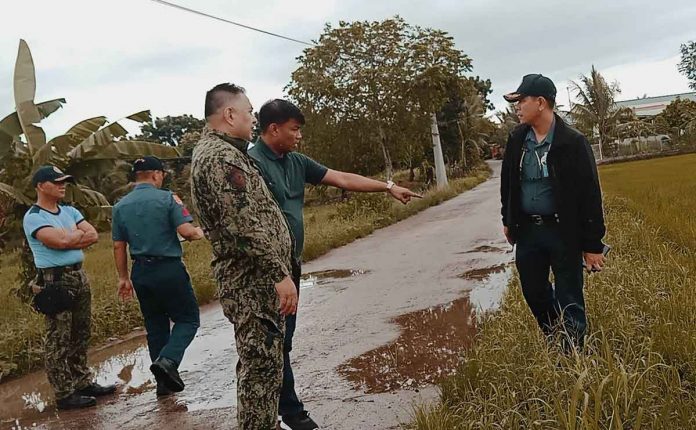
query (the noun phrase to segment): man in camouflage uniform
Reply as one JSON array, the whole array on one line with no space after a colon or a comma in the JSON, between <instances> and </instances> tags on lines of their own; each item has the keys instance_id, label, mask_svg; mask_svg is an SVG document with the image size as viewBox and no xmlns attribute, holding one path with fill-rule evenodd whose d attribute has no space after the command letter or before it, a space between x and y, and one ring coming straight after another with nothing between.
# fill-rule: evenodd
<instances>
[{"instance_id":1,"label":"man in camouflage uniform","mask_svg":"<svg viewBox=\"0 0 696 430\"><path fill-rule=\"evenodd\" d=\"M292 264L292 239L285 219L254 163L247 153L247 147L256 121L251 105L242 88L231 84L220 84L206 93L205 112L207 124L193 152L191 165L192 197L206 235L212 244L213 254L212 268L219 286L219 295L224 313L234 326L238 356L237 371L238 402L237 407L238 424L241 430L275 430L283 365L284 315L296 313L297 291L291 278Z\"/></svg>"},{"instance_id":2,"label":"man in camouflage uniform","mask_svg":"<svg viewBox=\"0 0 696 430\"><path fill-rule=\"evenodd\" d=\"M66 175L54 166L43 166L35 172L32 181L37 193L37 201L26 213L23 220L23 228L33 255L38 274L33 286L35 308L46 316L45 360L48 379L54 391L58 409L69 409L93 406L97 403L95 397L115 392L115 385L102 386L92 382L92 375L87 365L87 352L91 327L91 293L86 273L82 270L83 250L98 241L97 232L74 207L58 204L65 196L66 182L75 182L71 175Z\"/></svg>"}]
</instances>

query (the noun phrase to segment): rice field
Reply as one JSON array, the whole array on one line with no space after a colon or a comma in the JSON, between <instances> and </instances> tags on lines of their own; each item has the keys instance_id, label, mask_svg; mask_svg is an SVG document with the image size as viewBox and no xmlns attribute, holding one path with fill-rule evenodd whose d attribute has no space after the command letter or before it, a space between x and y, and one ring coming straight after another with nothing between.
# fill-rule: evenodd
<instances>
[{"instance_id":1,"label":"rice field","mask_svg":"<svg viewBox=\"0 0 696 430\"><path fill-rule=\"evenodd\" d=\"M517 279L513 280L498 312L483 316L480 331L471 350L464 352L458 374L441 385L441 397L439 403L415 407L412 428L424 430L495 429L696 429L696 232L696 154L604 166L600 169L608 228L607 242L614 246L607 269L586 278L586 298L590 327L586 350L578 354L566 355L543 339L523 299Z\"/></svg>"}]
</instances>

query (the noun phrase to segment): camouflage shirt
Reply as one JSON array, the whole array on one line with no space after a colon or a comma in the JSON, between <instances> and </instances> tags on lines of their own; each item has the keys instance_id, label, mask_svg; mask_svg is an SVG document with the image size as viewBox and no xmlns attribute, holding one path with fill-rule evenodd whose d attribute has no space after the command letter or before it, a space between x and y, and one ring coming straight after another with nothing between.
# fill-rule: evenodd
<instances>
[{"instance_id":1,"label":"camouflage shirt","mask_svg":"<svg viewBox=\"0 0 696 430\"><path fill-rule=\"evenodd\" d=\"M207 127L202 132L200 140L193 151L191 164L192 200L207 238L211 242L213 251L213 272L220 286L220 298L225 297L228 290L257 286L273 286L291 273L292 240L286 221L253 161L247 153L247 141L229 136Z\"/></svg>"}]
</instances>

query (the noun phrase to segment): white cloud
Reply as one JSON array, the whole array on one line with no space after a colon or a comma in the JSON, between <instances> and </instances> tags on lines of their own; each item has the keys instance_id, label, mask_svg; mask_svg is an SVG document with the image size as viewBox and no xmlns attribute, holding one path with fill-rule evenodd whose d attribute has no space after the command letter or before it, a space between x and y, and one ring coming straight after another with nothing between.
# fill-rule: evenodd
<instances>
[{"instance_id":1,"label":"white cloud","mask_svg":"<svg viewBox=\"0 0 696 430\"><path fill-rule=\"evenodd\" d=\"M44 124L49 136L57 135L78 120L103 113L112 119L149 107L156 116L190 113L201 117L204 92L218 82L231 81L246 87L253 104L258 106L269 98L281 96L304 46L169 8L148 0L97 1L79 0L46 1L26 0L12 2L5 6L0 45L0 114L13 110L12 75L18 40L23 37L30 43L37 69L37 101L64 96L69 103ZM452 34L459 48L474 58L474 74L492 79L495 91L491 98L497 106L504 106L502 94L516 87L525 73L542 72L555 80L559 89L559 102L564 104L565 81L588 71L593 63L609 78L619 80L625 97L687 90L685 79L673 68L680 43L696 37L692 24L696 18L696 4L688 0L627 0L608 3L600 0L530 0L523 2L496 0L435 0L420 2L359 0L345 1L298 0L294 1L270 0L254 2L231 0L171 0L180 4L305 41L319 38L325 23L360 19L379 20L399 14L412 24L444 29Z\"/></svg>"}]
</instances>

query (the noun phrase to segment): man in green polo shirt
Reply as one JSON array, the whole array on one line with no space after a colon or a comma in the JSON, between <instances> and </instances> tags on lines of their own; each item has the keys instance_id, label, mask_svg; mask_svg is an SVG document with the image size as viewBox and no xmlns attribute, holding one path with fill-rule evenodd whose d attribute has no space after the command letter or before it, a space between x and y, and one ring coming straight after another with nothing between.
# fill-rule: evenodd
<instances>
[{"instance_id":1,"label":"man in green polo shirt","mask_svg":"<svg viewBox=\"0 0 696 430\"><path fill-rule=\"evenodd\" d=\"M386 192L396 199L405 204L419 195L390 181L386 183L355 174L329 169L306 156L295 151L302 137L301 128L305 121L304 116L298 107L286 100L276 99L263 104L259 112L259 120L262 133L255 146L248 151L261 171L264 179L289 223L294 239L294 258L296 263L293 268L293 280L299 292L301 270L300 263L304 242L303 212L305 184L317 185L322 184L334 186L348 191L369 192ZM283 383L280 396L279 413L282 417L281 428L293 430L310 430L318 428L317 424L309 417L295 391L295 384L289 354L292 348L292 341L296 324L296 315L287 315L284 351Z\"/></svg>"},{"instance_id":2,"label":"man in green polo shirt","mask_svg":"<svg viewBox=\"0 0 696 430\"><path fill-rule=\"evenodd\" d=\"M171 191L161 189L165 174L162 162L157 157L150 156L135 160L133 167L136 183L135 188L113 207L112 232L115 259L119 278L119 296L124 299L131 298L135 289L144 319L147 336L149 353L152 361L151 369L157 382L156 395L161 396L184 390L184 384L177 371L185 351L193 339L199 326L199 308L191 285L190 278L182 261L182 249L178 235L187 240L197 240L204 237L202 230L192 225L193 219L181 200ZM129 276L127 262L127 250L133 261L132 271ZM174 324L170 330L170 319Z\"/></svg>"}]
</instances>

